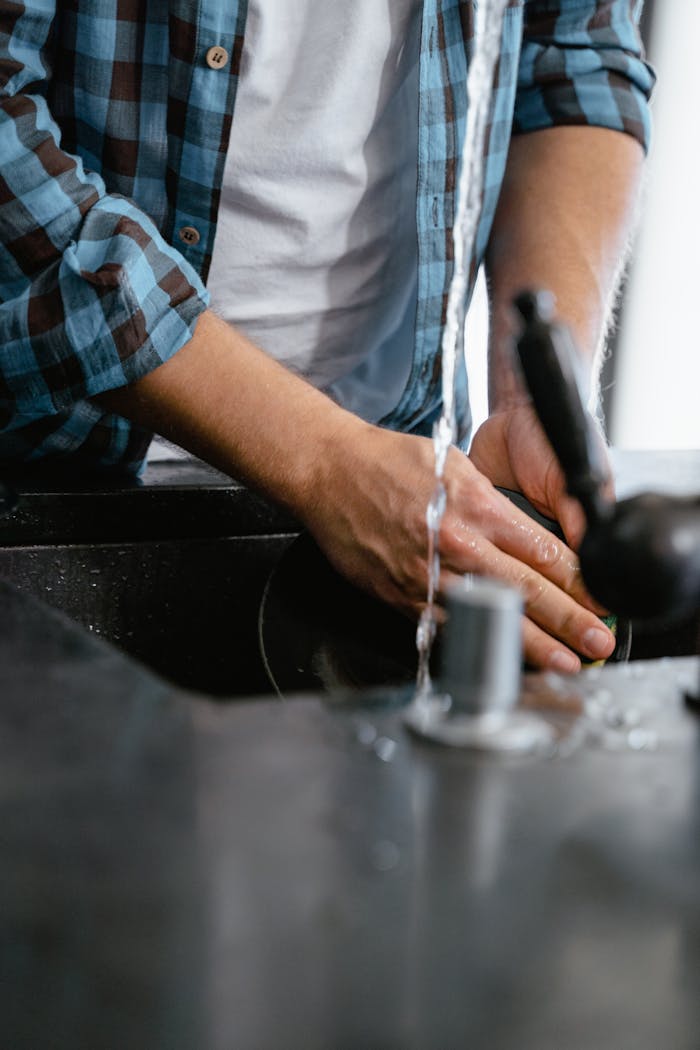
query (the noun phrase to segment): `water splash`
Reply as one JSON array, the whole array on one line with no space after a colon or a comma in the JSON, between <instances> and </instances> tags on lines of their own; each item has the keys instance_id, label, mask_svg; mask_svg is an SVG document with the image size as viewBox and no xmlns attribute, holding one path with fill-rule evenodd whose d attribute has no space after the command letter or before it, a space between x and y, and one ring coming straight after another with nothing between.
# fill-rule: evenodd
<instances>
[{"instance_id":1,"label":"water splash","mask_svg":"<svg viewBox=\"0 0 700 1050\"><path fill-rule=\"evenodd\" d=\"M692 740L690 717L685 710L684 698L698 680L700 657L686 657L641 661L629 664L609 664L604 667L586 667L577 676L563 676L553 672L531 672L524 675L521 702L529 710L538 711L555 725L558 739L551 751L552 757L565 759L583 749L623 753L637 752L650 753L686 745Z\"/></svg>"},{"instance_id":2,"label":"water splash","mask_svg":"<svg viewBox=\"0 0 700 1050\"><path fill-rule=\"evenodd\" d=\"M484 147L493 94L494 73L500 52L504 16L509 0L483 0L477 7L474 52L469 64L467 83L468 109L457 196L457 208L453 230L454 269L449 291L445 325L442 337L442 414L433 431L436 485L426 512L428 532L428 571L427 600L417 628L418 669L416 687L416 699L427 698L432 692L429 661L436 630L435 602L440 576L439 533L445 510L447 495L444 483L444 471L448 452L456 434L455 379L459 352L463 343L466 295L468 290L470 261L474 253L483 200L485 173Z\"/></svg>"}]
</instances>

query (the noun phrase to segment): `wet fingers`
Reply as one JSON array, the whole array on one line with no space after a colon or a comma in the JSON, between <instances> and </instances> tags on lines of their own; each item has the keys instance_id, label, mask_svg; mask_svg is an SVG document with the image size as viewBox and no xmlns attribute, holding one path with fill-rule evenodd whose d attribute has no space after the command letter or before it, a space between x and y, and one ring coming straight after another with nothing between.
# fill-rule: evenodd
<instances>
[{"instance_id":1,"label":"wet fingers","mask_svg":"<svg viewBox=\"0 0 700 1050\"><path fill-rule=\"evenodd\" d=\"M603 615L606 611L590 597L583 582L578 557L565 543L544 527L540 525L499 493L494 492L494 497L486 512L487 518L483 523L490 542L501 552L534 571L571 597L574 601L598 615Z\"/></svg>"},{"instance_id":2,"label":"wet fingers","mask_svg":"<svg viewBox=\"0 0 700 1050\"><path fill-rule=\"evenodd\" d=\"M613 652L615 644L614 636L593 612L583 606L571 595L531 567L482 541L479 550L478 565L467 565L467 571L475 571L480 575L490 576L517 588L523 596L525 613L535 631L529 630L528 641L532 651L528 655L528 661L538 667L559 666L555 669L575 671L580 667L580 660L572 655L576 653L593 660L604 659ZM445 572L442 578L443 590L453 574Z\"/></svg>"},{"instance_id":3,"label":"wet fingers","mask_svg":"<svg viewBox=\"0 0 700 1050\"><path fill-rule=\"evenodd\" d=\"M581 669L581 661L578 655L549 635L529 619L523 618L523 648L525 660L530 666L543 670L549 670L566 674L575 674Z\"/></svg>"}]
</instances>

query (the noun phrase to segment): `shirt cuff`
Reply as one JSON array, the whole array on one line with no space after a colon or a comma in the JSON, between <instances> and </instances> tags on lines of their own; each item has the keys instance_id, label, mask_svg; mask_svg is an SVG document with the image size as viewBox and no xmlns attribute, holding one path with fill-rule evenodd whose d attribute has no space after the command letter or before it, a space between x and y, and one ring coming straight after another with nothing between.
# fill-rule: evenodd
<instances>
[{"instance_id":1,"label":"shirt cuff","mask_svg":"<svg viewBox=\"0 0 700 1050\"><path fill-rule=\"evenodd\" d=\"M619 12L608 24L592 29L591 8L597 6L579 1L578 3L558 2L559 15L555 18L548 12L551 5L533 4L526 25L520 60L513 129L515 134L529 132L562 125L586 125L604 127L630 134L648 151L651 137L651 117L649 101L656 78L651 66L644 61L637 28L628 12L623 18L616 2L606 6Z\"/></svg>"}]
</instances>

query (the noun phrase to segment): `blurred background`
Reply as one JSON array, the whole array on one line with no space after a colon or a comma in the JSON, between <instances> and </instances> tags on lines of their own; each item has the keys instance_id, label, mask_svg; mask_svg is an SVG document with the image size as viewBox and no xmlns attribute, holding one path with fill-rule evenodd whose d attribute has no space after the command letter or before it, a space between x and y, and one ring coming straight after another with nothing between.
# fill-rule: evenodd
<instances>
[{"instance_id":1,"label":"blurred background","mask_svg":"<svg viewBox=\"0 0 700 1050\"><path fill-rule=\"evenodd\" d=\"M601 376L603 410L610 443L622 448L666 449L700 448L700 334L696 327L700 293L700 267L697 260L700 221L700 79L694 42L700 39L700 3L696 0L646 0L642 25L648 57L656 69L658 81L653 103L654 130L639 223L616 327L608 342L608 357ZM476 424L486 416L485 346L488 326L484 285L481 280L467 324L467 358Z\"/></svg>"}]
</instances>

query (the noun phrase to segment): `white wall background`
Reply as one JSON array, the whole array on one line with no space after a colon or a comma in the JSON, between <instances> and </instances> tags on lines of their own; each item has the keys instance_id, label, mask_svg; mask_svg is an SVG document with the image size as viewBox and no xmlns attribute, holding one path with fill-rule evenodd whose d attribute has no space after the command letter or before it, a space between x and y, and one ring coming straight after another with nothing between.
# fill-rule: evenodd
<instances>
[{"instance_id":1,"label":"white wall background","mask_svg":"<svg viewBox=\"0 0 700 1050\"><path fill-rule=\"evenodd\" d=\"M650 56L659 76L654 103L654 139L648 167L648 178L619 347L611 435L614 444L628 448L700 448L700 263L698 256L700 237L700 81L695 43L700 37L700 2L696 0L664 0L655 6Z\"/></svg>"}]
</instances>

